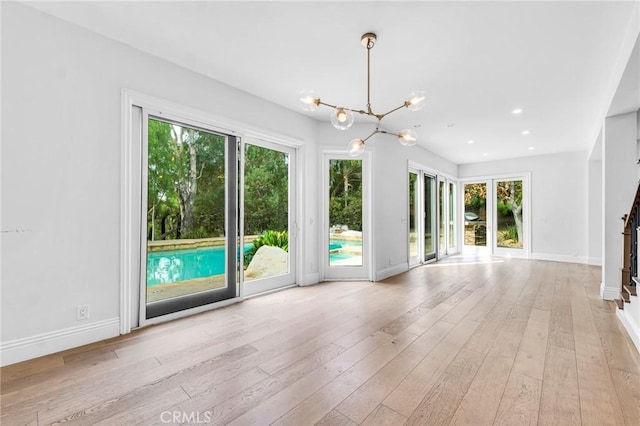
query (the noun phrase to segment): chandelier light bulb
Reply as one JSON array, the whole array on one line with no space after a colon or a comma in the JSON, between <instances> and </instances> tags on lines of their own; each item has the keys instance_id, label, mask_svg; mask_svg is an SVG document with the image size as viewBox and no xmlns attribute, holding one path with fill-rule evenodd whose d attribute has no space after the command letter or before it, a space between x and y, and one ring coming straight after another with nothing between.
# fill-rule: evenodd
<instances>
[{"instance_id":1,"label":"chandelier light bulb","mask_svg":"<svg viewBox=\"0 0 640 426\"><path fill-rule=\"evenodd\" d=\"M417 138L417 133L412 129L404 129L399 132L398 137L401 144L405 146L412 146L416 144Z\"/></svg>"},{"instance_id":2,"label":"chandelier light bulb","mask_svg":"<svg viewBox=\"0 0 640 426\"><path fill-rule=\"evenodd\" d=\"M426 102L426 94L422 91L412 91L408 96L408 100L406 101L407 107L410 111L417 111L421 109L425 106Z\"/></svg>"},{"instance_id":3,"label":"chandelier light bulb","mask_svg":"<svg viewBox=\"0 0 640 426\"><path fill-rule=\"evenodd\" d=\"M305 90L300 92L298 99L298 103L301 108L305 111L313 112L317 109L320 99L318 98L313 90Z\"/></svg>"},{"instance_id":4,"label":"chandelier light bulb","mask_svg":"<svg viewBox=\"0 0 640 426\"><path fill-rule=\"evenodd\" d=\"M331 114L331 122L335 128L341 130L345 130L349 128L353 123L355 118L353 112L343 107L336 107Z\"/></svg>"},{"instance_id":5,"label":"chandelier light bulb","mask_svg":"<svg viewBox=\"0 0 640 426\"><path fill-rule=\"evenodd\" d=\"M348 155L352 157L356 157L362 154L366 145L362 139L352 139L348 145Z\"/></svg>"}]
</instances>

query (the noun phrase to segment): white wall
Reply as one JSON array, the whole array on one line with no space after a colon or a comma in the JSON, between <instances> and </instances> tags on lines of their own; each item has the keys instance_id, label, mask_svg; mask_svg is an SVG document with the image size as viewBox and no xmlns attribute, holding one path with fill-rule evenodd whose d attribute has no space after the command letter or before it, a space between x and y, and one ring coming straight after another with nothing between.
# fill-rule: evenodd
<instances>
[{"instance_id":1,"label":"white wall","mask_svg":"<svg viewBox=\"0 0 640 426\"><path fill-rule=\"evenodd\" d=\"M457 165L417 145L410 147L401 146L395 137L388 135L377 135L368 140L365 148L373 153L372 199L374 262L375 266L374 277L379 279L408 269L408 160L413 161L452 177L457 176ZM349 141L355 138L364 138L375 128L375 124L356 124L347 131L338 131L327 121L319 125L318 149L345 150ZM412 114L408 111L400 111L395 114ZM317 190L321 191L321 181ZM318 113L329 112L317 110Z\"/></svg>"},{"instance_id":2,"label":"white wall","mask_svg":"<svg viewBox=\"0 0 640 426\"><path fill-rule=\"evenodd\" d=\"M602 233L603 202L602 191L602 169L603 165L601 160L590 160L588 163L588 206L587 210L588 218L588 263L594 265L602 265Z\"/></svg>"},{"instance_id":3,"label":"white wall","mask_svg":"<svg viewBox=\"0 0 640 426\"><path fill-rule=\"evenodd\" d=\"M582 152L535 156L516 159L462 165L458 166L458 174L460 178L531 172L531 258L585 263L587 259L588 254L587 219L587 154Z\"/></svg>"},{"instance_id":4,"label":"white wall","mask_svg":"<svg viewBox=\"0 0 640 426\"><path fill-rule=\"evenodd\" d=\"M604 252L602 276L603 280L601 291L604 298L608 300L619 298L621 281L620 269L622 265L622 239L623 223L620 218L629 212L637 187L636 174L636 163L637 123L636 112L606 118L604 132L603 172L604 176L603 188L604 192L603 198L604 210Z\"/></svg>"},{"instance_id":5,"label":"white wall","mask_svg":"<svg viewBox=\"0 0 640 426\"><path fill-rule=\"evenodd\" d=\"M306 175L304 194L315 194L315 143L317 123L309 118L80 28L13 2L2 2L2 221L2 353L27 345L33 356L48 352L47 338L74 343L59 333L78 326L96 339L113 333L113 322L119 315L120 186L121 88L130 89L301 140L306 144L307 157L301 160L312 173ZM316 227L308 225L316 222L317 200L311 195L304 198L305 217L301 218L306 244L304 248L306 274L317 275ZM90 321L76 322L76 306L90 303ZM75 344L87 343L80 338Z\"/></svg>"},{"instance_id":6,"label":"white wall","mask_svg":"<svg viewBox=\"0 0 640 426\"><path fill-rule=\"evenodd\" d=\"M602 184L603 178L603 166L602 162L603 150L603 131L601 130L597 138L589 158L588 167L588 208L587 212L588 216L588 263L594 265L602 265L603 242L603 188Z\"/></svg>"}]
</instances>

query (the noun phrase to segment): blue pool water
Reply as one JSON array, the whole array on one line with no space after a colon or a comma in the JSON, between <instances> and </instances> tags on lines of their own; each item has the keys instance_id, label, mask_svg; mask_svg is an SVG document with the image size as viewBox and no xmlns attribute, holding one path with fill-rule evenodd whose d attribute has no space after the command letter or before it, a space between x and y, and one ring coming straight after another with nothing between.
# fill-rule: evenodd
<instances>
[{"instance_id":1,"label":"blue pool water","mask_svg":"<svg viewBox=\"0 0 640 426\"><path fill-rule=\"evenodd\" d=\"M215 246L213 247L203 247L199 248L152 252L147 253L147 287L161 284L182 281L224 274L225 272L225 246ZM252 245L248 243L244 248L245 253Z\"/></svg>"},{"instance_id":2,"label":"blue pool water","mask_svg":"<svg viewBox=\"0 0 640 426\"><path fill-rule=\"evenodd\" d=\"M330 264L336 261L349 259L355 256L349 253L341 253L339 249L346 247L357 247L362 248L362 241L336 240L332 239L329 243L329 249L330 253L329 256L329 260Z\"/></svg>"}]
</instances>

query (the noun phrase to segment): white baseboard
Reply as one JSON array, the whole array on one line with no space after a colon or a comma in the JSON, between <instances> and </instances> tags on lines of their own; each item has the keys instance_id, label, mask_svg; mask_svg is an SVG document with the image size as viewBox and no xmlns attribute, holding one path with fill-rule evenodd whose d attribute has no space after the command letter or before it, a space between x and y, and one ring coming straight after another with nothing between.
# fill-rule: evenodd
<instances>
[{"instance_id":1,"label":"white baseboard","mask_svg":"<svg viewBox=\"0 0 640 426\"><path fill-rule=\"evenodd\" d=\"M637 351L640 352L640 329L627 314L628 310L621 310L616 308L616 314L618 318L623 325L629 335L635 346Z\"/></svg>"},{"instance_id":2,"label":"white baseboard","mask_svg":"<svg viewBox=\"0 0 640 426\"><path fill-rule=\"evenodd\" d=\"M0 343L0 365L4 366L69 349L102 340L118 336L120 330L119 317L109 319L88 324L24 338L17 339Z\"/></svg>"},{"instance_id":3,"label":"white baseboard","mask_svg":"<svg viewBox=\"0 0 640 426\"><path fill-rule=\"evenodd\" d=\"M540 260L561 262L587 264L588 262L588 258L584 256L576 256L564 255L545 253L531 253L531 259Z\"/></svg>"},{"instance_id":4,"label":"white baseboard","mask_svg":"<svg viewBox=\"0 0 640 426\"><path fill-rule=\"evenodd\" d=\"M621 298L620 297L620 287L606 287L603 281L600 286L600 293L601 297L605 300L610 300L610 301Z\"/></svg>"},{"instance_id":5,"label":"white baseboard","mask_svg":"<svg viewBox=\"0 0 640 426\"><path fill-rule=\"evenodd\" d=\"M304 282L299 285L301 286L306 286L316 284L320 282L320 275L319 271L314 273L307 273L304 277Z\"/></svg>"},{"instance_id":6,"label":"white baseboard","mask_svg":"<svg viewBox=\"0 0 640 426\"><path fill-rule=\"evenodd\" d=\"M376 271L375 277L375 281L380 281L398 274L405 272L409 270L409 266L408 261L391 267Z\"/></svg>"},{"instance_id":7,"label":"white baseboard","mask_svg":"<svg viewBox=\"0 0 640 426\"><path fill-rule=\"evenodd\" d=\"M589 257L588 259L588 263L589 265L598 266L602 266L602 259L599 257Z\"/></svg>"}]
</instances>

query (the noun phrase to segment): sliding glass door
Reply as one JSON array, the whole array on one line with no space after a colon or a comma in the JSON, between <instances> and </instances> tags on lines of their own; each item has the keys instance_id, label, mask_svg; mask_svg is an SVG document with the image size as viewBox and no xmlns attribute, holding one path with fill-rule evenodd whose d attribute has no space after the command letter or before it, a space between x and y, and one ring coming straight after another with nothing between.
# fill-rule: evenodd
<instances>
[{"instance_id":1,"label":"sliding glass door","mask_svg":"<svg viewBox=\"0 0 640 426\"><path fill-rule=\"evenodd\" d=\"M436 177L430 175L424 174L423 183L424 181L424 226L424 244L423 261L428 261L437 258L437 247L438 241L437 237L438 233L437 218L437 194Z\"/></svg>"},{"instance_id":2,"label":"sliding glass door","mask_svg":"<svg viewBox=\"0 0 640 426\"><path fill-rule=\"evenodd\" d=\"M412 266L416 265L421 262L420 249L421 245L420 243L419 232L421 228L420 223L422 215L420 205L420 187L419 172L416 170L409 170L409 177L409 232L408 236L409 246L409 265Z\"/></svg>"},{"instance_id":3,"label":"sliding glass door","mask_svg":"<svg viewBox=\"0 0 640 426\"><path fill-rule=\"evenodd\" d=\"M217 302L237 296L236 252L237 220L237 141L235 137L160 114L153 114L146 110L143 114L143 208L142 259L141 324L152 318Z\"/></svg>"},{"instance_id":4,"label":"sliding glass door","mask_svg":"<svg viewBox=\"0 0 640 426\"><path fill-rule=\"evenodd\" d=\"M242 283L242 295L247 296L295 284L295 218L294 181L292 172L295 168L295 151L291 148L260 140L247 138L244 143L242 164L241 199L243 207L242 235L243 239L241 262L243 266Z\"/></svg>"}]
</instances>

